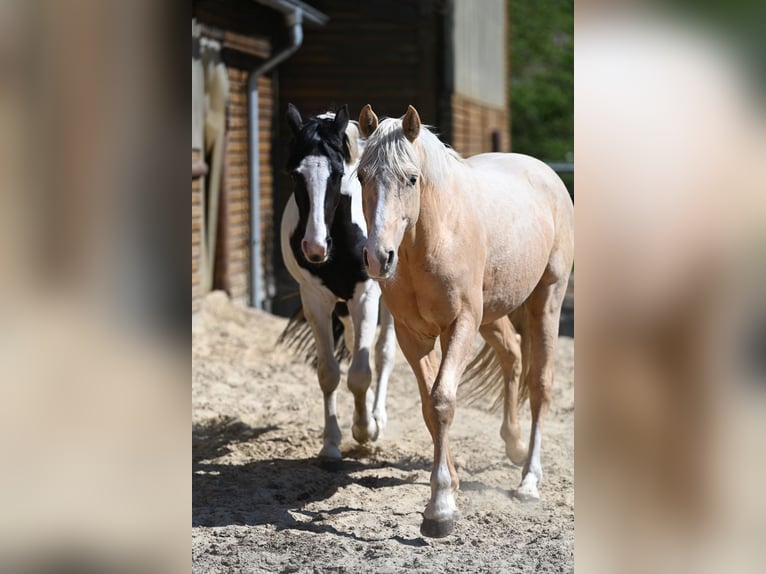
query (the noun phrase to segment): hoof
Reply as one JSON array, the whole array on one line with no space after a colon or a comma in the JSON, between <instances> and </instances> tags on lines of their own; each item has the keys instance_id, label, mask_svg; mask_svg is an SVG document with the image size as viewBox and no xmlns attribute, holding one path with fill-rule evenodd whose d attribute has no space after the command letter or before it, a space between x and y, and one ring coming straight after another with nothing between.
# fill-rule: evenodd
<instances>
[{"instance_id":1,"label":"hoof","mask_svg":"<svg viewBox=\"0 0 766 574\"><path fill-rule=\"evenodd\" d=\"M356 426L352 427L352 434L354 438L359 444L363 444L376 441L378 437L379 433L377 422L372 418L367 428Z\"/></svg>"},{"instance_id":2,"label":"hoof","mask_svg":"<svg viewBox=\"0 0 766 574\"><path fill-rule=\"evenodd\" d=\"M448 536L453 532L456 519L452 518L445 520L436 520L424 518L420 530L421 534L426 537L433 538L442 538Z\"/></svg>"},{"instance_id":3,"label":"hoof","mask_svg":"<svg viewBox=\"0 0 766 574\"><path fill-rule=\"evenodd\" d=\"M327 443L326 442L320 451L319 456L319 460L338 461L343 457L339 448L339 447L333 444Z\"/></svg>"},{"instance_id":4,"label":"hoof","mask_svg":"<svg viewBox=\"0 0 766 574\"><path fill-rule=\"evenodd\" d=\"M318 466L322 469L328 472L336 472L342 470L343 466L343 460L335 458L331 458L320 456L318 459Z\"/></svg>"},{"instance_id":5,"label":"hoof","mask_svg":"<svg viewBox=\"0 0 766 574\"><path fill-rule=\"evenodd\" d=\"M536 486L527 484L523 484L517 489L513 493L514 498L522 502L529 503L540 502L540 496Z\"/></svg>"}]
</instances>

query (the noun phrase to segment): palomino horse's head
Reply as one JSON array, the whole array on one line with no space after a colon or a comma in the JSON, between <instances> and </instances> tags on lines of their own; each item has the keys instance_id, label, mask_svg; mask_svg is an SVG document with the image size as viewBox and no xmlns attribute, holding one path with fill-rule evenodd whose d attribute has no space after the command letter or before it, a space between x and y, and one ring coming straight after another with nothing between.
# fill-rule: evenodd
<instances>
[{"instance_id":1,"label":"palomino horse's head","mask_svg":"<svg viewBox=\"0 0 766 574\"><path fill-rule=\"evenodd\" d=\"M359 125L362 136L368 139L367 146L360 160L358 175L362 187L363 207L368 229L368 239L364 254L364 259L369 275L374 278L389 278L395 273L399 248L407 228L416 224L420 209L421 159L414 143L421 133L421 122L417 112L411 105L402 119L384 119L381 123L369 105L365 105L360 114Z\"/></svg>"},{"instance_id":2,"label":"palomino horse's head","mask_svg":"<svg viewBox=\"0 0 766 574\"><path fill-rule=\"evenodd\" d=\"M287 164L287 168L294 181L294 194L301 220L306 222L305 233L301 243L301 249L307 261L318 264L327 262L332 246L330 231L341 194L341 184L344 173L344 162L350 159L349 143L345 134L349 119L347 106L340 107L335 114L327 113L304 121L296 107L288 104L287 121L294 135Z\"/></svg>"}]
</instances>

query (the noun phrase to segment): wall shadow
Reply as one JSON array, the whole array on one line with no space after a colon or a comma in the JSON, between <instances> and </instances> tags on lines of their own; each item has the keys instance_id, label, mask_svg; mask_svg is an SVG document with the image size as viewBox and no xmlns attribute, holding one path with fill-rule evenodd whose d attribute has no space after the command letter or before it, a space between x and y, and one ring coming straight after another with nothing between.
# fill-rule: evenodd
<instances>
[{"instance_id":1,"label":"wall shadow","mask_svg":"<svg viewBox=\"0 0 766 574\"><path fill-rule=\"evenodd\" d=\"M280 431L279 427L269 426L254 428L234 419L220 418L202 425L194 425L192 433L193 446L192 475L192 527L210 527L234 525L273 525L279 530L294 529L318 533L324 532L363 541L371 541L352 533L340 531L324 521L330 516L344 512L367 512L364 508L339 507L319 512L304 510L309 503L328 499L341 488L353 484L372 490L395 487L409 483L405 480L393 477L351 476L356 471L393 466L407 470L414 470L421 467L421 461L416 459L391 462L362 459L364 450L354 449L342 461L328 465L317 458L299 459L276 457L239 464L217 463L215 459L225 455L238 443L274 443L274 453L284 449L284 437L272 431ZM246 447L237 450L247 451Z\"/></svg>"}]
</instances>

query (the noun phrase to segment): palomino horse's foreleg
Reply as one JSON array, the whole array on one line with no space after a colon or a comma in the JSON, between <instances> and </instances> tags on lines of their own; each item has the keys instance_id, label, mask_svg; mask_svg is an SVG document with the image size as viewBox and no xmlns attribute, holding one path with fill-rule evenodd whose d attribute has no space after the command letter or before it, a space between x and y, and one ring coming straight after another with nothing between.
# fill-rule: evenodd
<instances>
[{"instance_id":1,"label":"palomino horse's foreleg","mask_svg":"<svg viewBox=\"0 0 766 574\"><path fill-rule=\"evenodd\" d=\"M332 331L332 313L335 302L331 299L319 297L314 292L305 292L302 288L301 297L305 315L312 329L316 343L317 353L317 375L324 397L324 423L323 446L319 453L320 457L336 460L341 458L340 446L341 434L337 418L336 396L340 378L340 369L334 354L334 343Z\"/></svg>"},{"instance_id":2,"label":"palomino horse's foreleg","mask_svg":"<svg viewBox=\"0 0 766 574\"><path fill-rule=\"evenodd\" d=\"M421 397L421 403L424 421L435 444L437 435L431 408L431 395L438 370L438 360L434 349L435 337L423 336L412 331L397 321L395 325L397 339L402 350L416 377ZM447 445L443 447L447 458L448 482L452 504L452 512L447 512L448 518L436 523L426 518L423 524L424 534L430 536L446 536L451 531L454 524L454 495L459 485L457 474ZM433 481L432 483L432 499L433 497Z\"/></svg>"},{"instance_id":3,"label":"palomino horse's foreleg","mask_svg":"<svg viewBox=\"0 0 766 574\"><path fill-rule=\"evenodd\" d=\"M396 323L395 328L396 336L400 347L415 375L420 393L422 416L433 441L434 431L431 418L428 416L430 395L438 370L438 360L434 349L436 337L423 337L411 331L399 323ZM455 493L459 487L459 481L451 455L448 452L448 461L450 473L452 480L452 489Z\"/></svg>"},{"instance_id":4,"label":"palomino horse's foreleg","mask_svg":"<svg viewBox=\"0 0 766 574\"><path fill-rule=\"evenodd\" d=\"M386 402L388 381L394 366L396 353L396 337L393 318L385 303L380 301L380 331L375 348L375 356L377 383L373 415L376 420L380 437L387 424Z\"/></svg>"},{"instance_id":5,"label":"palomino horse's foreleg","mask_svg":"<svg viewBox=\"0 0 766 574\"><path fill-rule=\"evenodd\" d=\"M370 362L371 358L371 349L373 345L376 332L380 294L379 286L371 280L366 282L358 284L353 297L349 302L349 308L354 328L354 340L353 357L348 373L348 386L354 396L355 402L355 407L352 431L354 437L358 442L363 443L377 439L379 432L376 420L372 417L373 395L370 388L372 377Z\"/></svg>"},{"instance_id":6,"label":"palomino horse's foreleg","mask_svg":"<svg viewBox=\"0 0 766 574\"><path fill-rule=\"evenodd\" d=\"M436 338L420 336L407 328L399 322L395 322L395 332L400 348L411 367L418 383L418 387L420 392L423 417L430 434L433 439L433 430L430 419L426 416L428 400L438 369L438 362L434 348Z\"/></svg>"},{"instance_id":7,"label":"palomino horse's foreleg","mask_svg":"<svg viewBox=\"0 0 766 574\"><path fill-rule=\"evenodd\" d=\"M496 321L482 326L479 331L482 336L493 349L497 356L501 366L504 380L503 401L503 418L500 431L501 436L505 443L507 456L514 464L523 465L527 458L527 449L521 439L521 431L518 416L518 388L521 371L521 357L520 338L508 317L503 317Z\"/></svg>"},{"instance_id":8,"label":"palomino horse's foreleg","mask_svg":"<svg viewBox=\"0 0 766 574\"><path fill-rule=\"evenodd\" d=\"M523 500L539 500L538 483L542 480L543 473L540 458L543 419L548 410L553 379L555 347L558 335L560 312L566 288L566 280L548 285L538 285L525 304L527 308L530 360L529 371L525 373L529 394L531 413L531 426L528 458L522 471L522 480L515 493L517 497Z\"/></svg>"},{"instance_id":9,"label":"palomino horse's foreleg","mask_svg":"<svg viewBox=\"0 0 766 574\"><path fill-rule=\"evenodd\" d=\"M450 459L448 434L455 415L457 385L467 364L473 339L476 333L477 322L472 315L465 314L460 317L441 334L442 360L438 373L427 402L426 415L430 420L434 442L434 463L431 476L431 497L425 509L421 533L431 537L441 537L450 534L454 527L456 508L453 487L453 478L454 468Z\"/></svg>"}]
</instances>

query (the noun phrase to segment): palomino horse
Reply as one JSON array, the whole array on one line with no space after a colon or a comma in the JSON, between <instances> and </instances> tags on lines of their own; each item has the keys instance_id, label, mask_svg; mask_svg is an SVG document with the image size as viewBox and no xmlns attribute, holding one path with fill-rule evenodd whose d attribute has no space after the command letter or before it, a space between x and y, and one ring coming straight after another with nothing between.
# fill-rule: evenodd
<instances>
[{"instance_id":1,"label":"palomino horse","mask_svg":"<svg viewBox=\"0 0 766 574\"><path fill-rule=\"evenodd\" d=\"M281 226L281 248L286 267L299 284L302 306L279 340L305 351L311 338L304 325L309 324L316 347L316 364L319 383L324 396L324 443L319 457L335 461L341 458L340 444L341 434L336 411L336 392L340 379L340 367L334 351L344 343L351 354L347 382L356 400L352 431L354 438L361 443L378 439L386 425L386 390L396 351L391 314L381 304L381 331L376 344L377 385L374 400L371 389L372 372L370 367L371 347L375 341L380 299L379 285L368 277L362 259L362 251L366 241L366 224L362 213L360 185L353 175L362 145L356 123L350 122L347 107L303 121L297 109L290 103L286 119L294 135L287 167L295 182L294 189L283 214ZM340 324L342 329L334 329L334 324Z\"/></svg>"},{"instance_id":2,"label":"palomino horse","mask_svg":"<svg viewBox=\"0 0 766 574\"><path fill-rule=\"evenodd\" d=\"M479 332L485 341L485 351L477 356L474 366L494 351L502 372L504 414L501 431L510 461L524 465L517 497L539 500L541 424L549 403L560 312L573 260L573 204L563 183L549 167L534 158L517 154L481 154L465 160L442 144L428 129L422 128L418 113L411 105L403 118L379 120L368 105L360 112L360 132L368 141L357 168L369 234L364 254L369 275L379 281L384 300L393 315L398 342L418 380L424 418L434 444L434 459L431 477L431 497L426 507L420 532L429 537L447 536L453 529L456 512L454 495L459 484L448 446L448 432L454 417L458 384L468 365L475 333ZM517 415L517 403L528 391L532 417L529 449L523 447ZM438 336L443 354L439 364L433 347ZM521 338L515 333L514 322L521 332Z\"/></svg>"}]
</instances>

